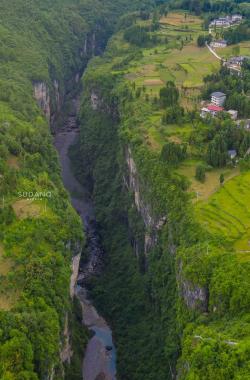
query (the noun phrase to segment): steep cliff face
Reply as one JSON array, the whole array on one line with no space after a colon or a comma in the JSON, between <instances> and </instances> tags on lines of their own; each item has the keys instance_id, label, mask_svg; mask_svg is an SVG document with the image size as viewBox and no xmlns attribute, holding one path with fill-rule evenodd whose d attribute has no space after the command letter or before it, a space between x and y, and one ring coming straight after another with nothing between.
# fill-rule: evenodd
<instances>
[{"instance_id":1,"label":"steep cliff face","mask_svg":"<svg viewBox=\"0 0 250 380\"><path fill-rule=\"evenodd\" d=\"M179 295L189 310L203 312L208 312L208 290L204 287L197 284L192 283L190 280L186 279L183 273L183 265L181 262L178 267L177 280L178 285Z\"/></svg>"},{"instance_id":2,"label":"steep cliff face","mask_svg":"<svg viewBox=\"0 0 250 380\"><path fill-rule=\"evenodd\" d=\"M166 222L167 218L165 216L157 218L152 216L152 211L150 205L145 202L142 195L143 191L140 182L139 173L135 161L133 157L131 148L128 145L125 149L125 159L127 166L127 175L124 176L124 181L129 191L132 192L134 199L134 203L138 212L141 216L145 227L144 250L145 256L157 243L157 236L162 227Z\"/></svg>"},{"instance_id":3,"label":"steep cliff face","mask_svg":"<svg viewBox=\"0 0 250 380\"><path fill-rule=\"evenodd\" d=\"M74 351L72 345L72 341L71 337L72 333L70 329L69 322L69 318L68 311L65 316L64 328L62 340L62 346L60 352L60 357L62 364L68 364L68 366L71 362L71 359L74 353ZM75 249L72 250L73 254L75 254L72 258L72 267L71 265L72 270L70 282L70 287L69 291L72 302L75 294L75 289L77 281L81 256L81 245L79 245L79 248L76 253Z\"/></svg>"},{"instance_id":4,"label":"steep cliff face","mask_svg":"<svg viewBox=\"0 0 250 380\"><path fill-rule=\"evenodd\" d=\"M36 99L37 103L50 123L52 129L58 117L64 103L65 99L67 93L73 89L74 85L79 83L82 74L90 58L101 53L102 49L102 42L99 42L95 30L86 34L82 47L80 48L79 55L82 58L80 66L76 70L76 72L72 72L72 78L61 86L59 80L52 77L49 84L44 81L34 81L33 86L34 98Z\"/></svg>"},{"instance_id":5,"label":"steep cliff face","mask_svg":"<svg viewBox=\"0 0 250 380\"><path fill-rule=\"evenodd\" d=\"M50 98L50 94L49 87L46 83L42 81L38 81L33 84L34 92L34 96L40 108L41 108L45 115L48 121L49 120L50 120L51 113L50 104L51 99Z\"/></svg>"},{"instance_id":6,"label":"steep cliff face","mask_svg":"<svg viewBox=\"0 0 250 380\"><path fill-rule=\"evenodd\" d=\"M86 57L90 58L99 53L100 51L98 46L98 42L96 39L96 33L97 32L93 31L89 33L88 33L85 38L83 44L82 49L81 47L80 55L82 58L86 58Z\"/></svg>"},{"instance_id":7,"label":"steep cliff face","mask_svg":"<svg viewBox=\"0 0 250 380\"><path fill-rule=\"evenodd\" d=\"M152 210L149 204L144 201L143 196L142 184L140 182L140 175L133 157L131 148L128 145L125 149L125 157L127 168L127 175L123 176L127 189L133 194L134 204L143 221L145 227L144 246L144 252L146 256L151 249L157 245L159 232L167 221L167 217L156 218L152 216ZM208 308L208 293L206 289L196 284L193 284L183 276L182 269L182 265L180 265L178 274L177 274L179 294L181 298L189 309L195 311L206 312ZM171 243L171 226L169 226L169 251L171 254L175 254L175 248ZM135 251L137 252L138 245L135 241ZM97 106L95 102L94 110Z\"/></svg>"},{"instance_id":8,"label":"steep cliff face","mask_svg":"<svg viewBox=\"0 0 250 380\"><path fill-rule=\"evenodd\" d=\"M179 281L179 286L180 294L184 301L187 307L192 310L197 310L205 312L209 311L208 310L208 297L206 289L203 288L197 285L195 285L188 281L183 279Z\"/></svg>"}]
</instances>

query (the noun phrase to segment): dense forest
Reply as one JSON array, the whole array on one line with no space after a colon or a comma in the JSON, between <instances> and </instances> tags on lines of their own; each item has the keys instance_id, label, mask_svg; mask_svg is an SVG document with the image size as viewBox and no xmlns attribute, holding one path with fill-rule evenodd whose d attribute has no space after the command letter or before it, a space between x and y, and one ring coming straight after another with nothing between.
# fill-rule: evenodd
<instances>
[{"instance_id":1,"label":"dense forest","mask_svg":"<svg viewBox=\"0 0 250 380\"><path fill-rule=\"evenodd\" d=\"M242 159L242 171L249 171L249 161L245 154L250 145L249 133L242 128L236 128L234 122L225 114L209 121L199 129L200 118L195 111L184 111L180 105L180 92L171 80L161 87L158 96L153 96L144 88L132 83L137 77L130 74L140 58L144 64L150 44L140 44L142 54L131 55L135 42L131 32L135 26L129 26L130 32L119 31L111 40L103 57L92 60L83 77L85 91L82 100L81 123L81 143L78 149L83 161L88 159L86 167L79 167L79 177L83 181L91 177L93 186L92 191L105 248L109 254L106 259L106 269L103 277L92 282L92 294L99 308L112 325L118 349L118 375L123 379L170 379L176 376L180 379L247 379L249 375L249 362L247 358L249 347L249 261L239 261L230 239L216 231L212 233L197 220L187 189L189 185L186 177L177 175L176 169L193 151L204 163L197 166L196 177L200 182L205 181L206 171L229 164L228 149L236 149ZM147 123L153 113L163 113L161 129L170 127L176 122L185 129L185 122L193 123L193 129L186 144L168 141L158 153L150 145L144 136ZM205 80L204 94L216 89L223 83L222 90L228 85L245 82L240 78L235 78L222 70L221 74L215 74ZM222 173L217 181L222 187L225 179ZM118 65L116 61L127 63L123 66ZM91 100L97 99L94 105Z\"/></svg>"},{"instance_id":2,"label":"dense forest","mask_svg":"<svg viewBox=\"0 0 250 380\"><path fill-rule=\"evenodd\" d=\"M0 189L1 196L0 217L0 259L1 263L0 308L0 379L47 379L52 377L62 379L63 371L60 359L60 351L64 343L63 333L66 314L70 315L70 322L74 324L69 292L69 283L72 255L79 253L83 240L82 228L79 218L70 205L69 198L62 185L57 156L54 149L48 123L34 98L34 88L42 88L42 98L38 101L52 122L56 122L65 94L71 89L74 77L83 70L89 58L102 50L114 27L114 20L118 14L135 8L144 2L110 1L101 2L70 0L41 1L37 0L2 0L0 4ZM88 337L83 332L80 356ZM79 362L78 375L71 371L71 378L79 378L81 371ZM96 46L91 45L91 37L95 32Z\"/></svg>"},{"instance_id":3,"label":"dense forest","mask_svg":"<svg viewBox=\"0 0 250 380\"><path fill-rule=\"evenodd\" d=\"M197 220L187 178L176 171L194 150L201 163L196 167L196 178L204 183L208 171L228 164L228 149L236 149L244 176L249 170L249 160L245 153L249 147L249 134L242 126L236 131L233 122L226 116L208 121L202 130L195 127L201 122L197 111L185 110L181 103L182 91L170 78L153 97L141 86L131 85L127 79L135 61L145 58L143 49L154 49L158 43L164 43L169 51L173 42L159 36L161 16L165 17L172 9L182 9L204 17L205 24L217 14L239 12L249 16L250 10L243 1L192 1L108 0L1 0L0 7L0 293L0 380L81 379L82 356L89 336L81 324L81 311L76 299L71 300L69 290L72 257L82 251L85 239L79 217L72 207L62 183L57 154L54 148L50 129L59 128L66 95L77 86L84 87L79 118L81 125L81 138L75 149L73 163L79 179L88 187L95 204L98 226L105 250L105 268L102 276L91 280L90 289L94 301L113 329L118 356L118 378L125 380L164 380L174 378L192 380L247 380L249 376L249 261L238 261L230 238L208 230ZM205 77L203 95L206 99L211 92L220 89L229 94L226 108L237 107L241 117L249 117L249 65L246 61L242 78L233 77L224 69ZM146 121L155 112L161 114L160 121L162 129L191 122L193 129L187 142L166 141L158 152L150 149L144 138ZM74 354L70 367L63 364L60 355L65 342L64 329L67 320L71 331ZM185 43L177 38L173 48L182 49ZM75 79L81 76L91 58L81 83ZM231 215L225 213L223 221L224 226ZM220 179L222 188L225 179L222 172ZM242 201L236 200L237 207L242 207Z\"/></svg>"}]
</instances>

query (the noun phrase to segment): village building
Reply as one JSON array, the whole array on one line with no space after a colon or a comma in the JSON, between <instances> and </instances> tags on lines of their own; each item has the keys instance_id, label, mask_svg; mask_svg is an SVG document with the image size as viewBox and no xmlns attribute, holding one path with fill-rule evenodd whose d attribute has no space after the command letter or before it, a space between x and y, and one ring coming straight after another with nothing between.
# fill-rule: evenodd
<instances>
[{"instance_id":1,"label":"village building","mask_svg":"<svg viewBox=\"0 0 250 380\"><path fill-rule=\"evenodd\" d=\"M232 65L239 66L241 67L246 59L250 59L250 57L246 56L237 56L229 58L226 62L227 65Z\"/></svg>"},{"instance_id":2,"label":"village building","mask_svg":"<svg viewBox=\"0 0 250 380\"><path fill-rule=\"evenodd\" d=\"M234 56L236 57L232 57L225 61L224 61L223 65L229 69L230 70L230 74L233 75L241 76L241 69L244 62L246 60L250 59L250 57L248 56Z\"/></svg>"},{"instance_id":3,"label":"village building","mask_svg":"<svg viewBox=\"0 0 250 380\"><path fill-rule=\"evenodd\" d=\"M211 47L214 48L223 48L227 47L227 41L225 40L218 40L216 41L212 41L210 44Z\"/></svg>"},{"instance_id":4,"label":"village building","mask_svg":"<svg viewBox=\"0 0 250 380\"><path fill-rule=\"evenodd\" d=\"M237 155L237 154L236 150L228 150L228 155L232 161Z\"/></svg>"},{"instance_id":5,"label":"village building","mask_svg":"<svg viewBox=\"0 0 250 380\"><path fill-rule=\"evenodd\" d=\"M237 120L238 115L238 111L236 110L230 110L228 111L227 111L230 116L232 119L233 120Z\"/></svg>"},{"instance_id":6,"label":"village building","mask_svg":"<svg viewBox=\"0 0 250 380\"><path fill-rule=\"evenodd\" d=\"M218 91L219 92L213 92L211 95L211 102L215 105L219 107L222 107L224 105L226 98L226 94L223 93Z\"/></svg>"},{"instance_id":7,"label":"village building","mask_svg":"<svg viewBox=\"0 0 250 380\"><path fill-rule=\"evenodd\" d=\"M222 16L221 18L217 18L219 19L213 20L210 24L210 26L221 27L229 27L231 25L230 20L228 17L223 18Z\"/></svg>"},{"instance_id":8,"label":"village building","mask_svg":"<svg viewBox=\"0 0 250 380\"><path fill-rule=\"evenodd\" d=\"M203 118L205 118L209 116L213 117L217 116L218 113L223 111L225 109L222 107L220 107L212 104L205 107L204 106L201 110L200 116Z\"/></svg>"},{"instance_id":9,"label":"village building","mask_svg":"<svg viewBox=\"0 0 250 380\"><path fill-rule=\"evenodd\" d=\"M212 21L209 26L210 28L213 27L225 27L223 28L229 27L232 25L237 24L241 22L243 18L241 15L237 14L235 14L235 15L223 17L221 17Z\"/></svg>"},{"instance_id":10,"label":"village building","mask_svg":"<svg viewBox=\"0 0 250 380\"><path fill-rule=\"evenodd\" d=\"M233 23L237 23L242 21L243 17L242 15L236 14L234 15L232 15L231 19Z\"/></svg>"}]
</instances>

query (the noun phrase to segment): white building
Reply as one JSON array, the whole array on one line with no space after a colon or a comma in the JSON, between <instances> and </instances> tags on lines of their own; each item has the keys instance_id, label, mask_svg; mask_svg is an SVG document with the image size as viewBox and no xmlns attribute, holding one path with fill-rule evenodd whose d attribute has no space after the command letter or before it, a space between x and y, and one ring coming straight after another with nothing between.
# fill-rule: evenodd
<instances>
[{"instance_id":1,"label":"white building","mask_svg":"<svg viewBox=\"0 0 250 380\"><path fill-rule=\"evenodd\" d=\"M232 119L233 120L237 120L238 115L238 111L236 110L230 110L228 111L227 111L230 116Z\"/></svg>"},{"instance_id":2,"label":"white building","mask_svg":"<svg viewBox=\"0 0 250 380\"><path fill-rule=\"evenodd\" d=\"M217 106L221 107L223 106L226 99L226 95L224 93L220 92L215 92L211 94L211 102Z\"/></svg>"},{"instance_id":3,"label":"white building","mask_svg":"<svg viewBox=\"0 0 250 380\"><path fill-rule=\"evenodd\" d=\"M209 26L212 27L230 27L230 26L241 22L243 18L241 15L237 14L235 14L235 15L223 17L221 17L212 21Z\"/></svg>"},{"instance_id":4,"label":"white building","mask_svg":"<svg viewBox=\"0 0 250 380\"><path fill-rule=\"evenodd\" d=\"M231 18L233 23L241 22L243 18L243 16L238 14L235 14L234 16L233 14Z\"/></svg>"},{"instance_id":5,"label":"white building","mask_svg":"<svg viewBox=\"0 0 250 380\"><path fill-rule=\"evenodd\" d=\"M221 27L229 27L231 25L230 20L228 17L224 18L221 17L221 18L214 20L210 23L210 26Z\"/></svg>"},{"instance_id":6,"label":"white building","mask_svg":"<svg viewBox=\"0 0 250 380\"><path fill-rule=\"evenodd\" d=\"M237 154L236 150L228 150L228 157L229 155L230 159L234 159L237 155Z\"/></svg>"},{"instance_id":7,"label":"white building","mask_svg":"<svg viewBox=\"0 0 250 380\"><path fill-rule=\"evenodd\" d=\"M214 117L216 117L218 113L223 111L225 109L222 107L220 107L213 104L206 106L205 108L204 106L201 110L200 116L203 118L205 118L209 116Z\"/></svg>"},{"instance_id":8,"label":"white building","mask_svg":"<svg viewBox=\"0 0 250 380\"><path fill-rule=\"evenodd\" d=\"M212 41L210 44L211 47L214 48L223 48L227 47L227 41L225 40L218 40L216 41Z\"/></svg>"}]
</instances>

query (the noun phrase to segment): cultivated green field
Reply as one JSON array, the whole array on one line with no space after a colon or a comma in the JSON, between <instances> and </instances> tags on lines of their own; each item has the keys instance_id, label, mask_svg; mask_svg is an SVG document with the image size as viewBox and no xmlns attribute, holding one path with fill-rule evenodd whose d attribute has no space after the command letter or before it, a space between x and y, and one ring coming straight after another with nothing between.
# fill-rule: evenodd
<instances>
[{"instance_id":1,"label":"cultivated green field","mask_svg":"<svg viewBox=\"0 0 250 380\"><path fill-rule=\"evenodd\" d=\"M151 48L143 48L143 58L135 62L131 62L128 79L135 81L137 86L145 86L149 95L154 96L158 94L161 87L169 80L174 81L179 88L192 91L197 99L196 90L202 88L204 75L205 76L219 69L219 61L209 52L207 48L201 48L197 47L196 42L198 35L205 33L202 29L202 20L198 17L179 12L181 13L169 13L168 16L161 19L161 27L157 34L161 39L162 42ZM192 107L194 99L190 102L190 93L187 96L183 93L182 100L183 104L188 107Z\"/></svg>"},{"instance_id":2,"label":"cultivated green field","mask_svg":"<svg viewBox=\"0 0 250 380\"><path fill-rule=\"evenodd\" d=\"M208 231L223 237L231 243L240 255L241 258L248 257L250 252L250 203L249 199L250 179L250 173L248 172L235 177L229 181L223 186L213 195L209 199L207 202L200 202L197 206L197 214L200 221Z\"/></svg>"},{"instance_id":3,"label":"cultivated green field","mask_svg":"<svg viewBox=\"0 0 250 380\"><path fill-rule=\"evenodd\" d=\"M250 41L245 41L235 45L231 45L225 48L219 48L215 49L219 55L223 58L228 58L235 55L235 49L236 47L239 49L237 53L237 55L242 55L249 56L250 54Z\"/></svg>"},{"instance_id":4,"label":"cultivated green field","mask_svg":"<svg viewBox=\"0 0 250 380\"><path fill-rule=\"evenodd\" d=\"M205 33L202 26L203 22L199 17L182 12L171 12L165 17L161 18L160 22L161 28L156 32L160 42L153 47L140 49L141 55L136 59L132 59L124 71L125 76L132 86L143 88L143 94L151 99L158 98L160 89L164 86L167 81L174 81L180 92L180 104L187 110L200 109L201 91L204 84L203 80L205 76L218 71L221 63L206 47L198 48L196 41L198 36ZM162 125L163 110L157 110L146 117L140 129L147 145L152 149L159 152L167 141L172 141L178 143L188 143L190 135L194 131L194 127L189 122L181 125ZM239 174L239 170L230 168L214 169L206 173L206 180L204 184L195 179L195 170L200 161L193 158L196 153L189 147L189 158L177 169L178 173L187 177L190 182L189 192L194 193L194 201L207 199L218 190L220 173L223 173L226 181ZM120 55L113 60L114 66L122 60L122 56L132 49L130 45L124 41L123 34L117 34L112 45ZM233 47L222 50L225 54L232 55ZM143 26L147 25L149 21L139 21ZM240 49L246 48L248 44L243 42ZM200 122L197 128L207 128Z\"/></svg>"}]
</instances>

